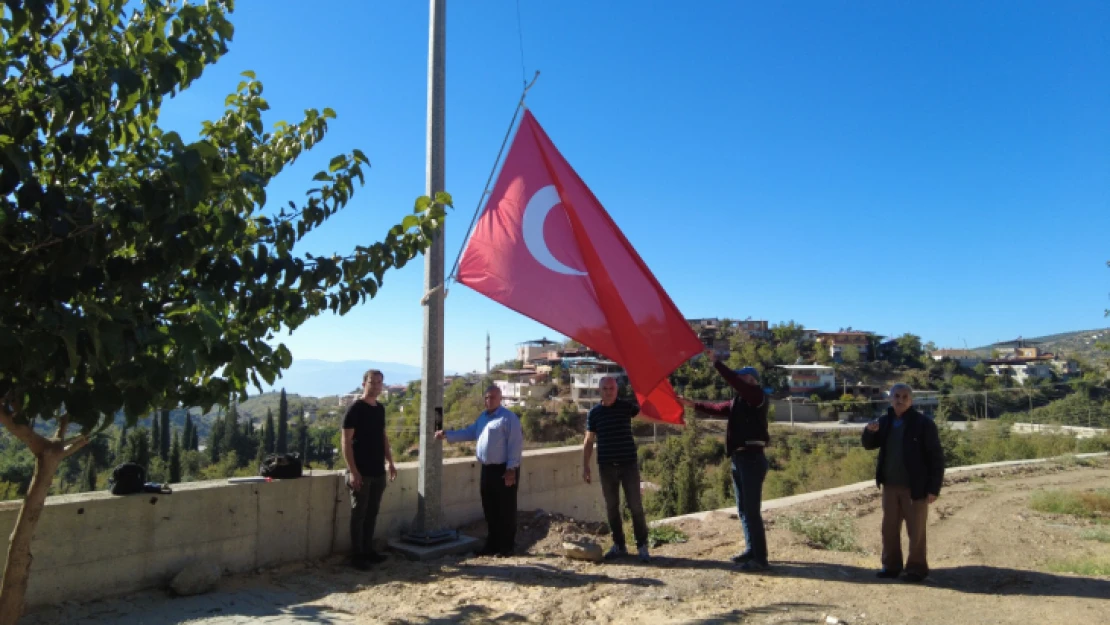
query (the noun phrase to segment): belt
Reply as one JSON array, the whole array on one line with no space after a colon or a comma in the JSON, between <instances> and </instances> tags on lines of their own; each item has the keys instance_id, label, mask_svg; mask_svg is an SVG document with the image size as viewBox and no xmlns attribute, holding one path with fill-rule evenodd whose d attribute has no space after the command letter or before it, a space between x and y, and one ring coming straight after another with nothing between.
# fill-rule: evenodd
<instances>
[{"instance_id":1,"label":"belt","mask_svg":"<svg viewBox=\"0 0 1110 625\"><path fill-rule=\"evenodd\" d=\"M767 444L763 441L745 441L743 445L736 448L733 452L748 451L758 451L762 452Z\"/></svg>"}]
</instances>

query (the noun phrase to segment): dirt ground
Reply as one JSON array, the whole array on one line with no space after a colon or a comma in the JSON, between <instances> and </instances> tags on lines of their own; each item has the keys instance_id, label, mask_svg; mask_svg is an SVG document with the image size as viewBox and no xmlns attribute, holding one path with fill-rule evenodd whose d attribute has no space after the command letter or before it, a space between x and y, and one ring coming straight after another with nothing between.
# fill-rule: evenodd
<instances>
[{"instance_id":1,"label":"dirt ground","mask_svg":"<svg viewBox=\"0 0 1110 625\"><path fill-rule=\"evenodd\" d=\"M1079 538L1087 522L1030 510L1029 495L1039 489L1093 490L1110 488L1110 464L1104 460L1094 467L1053 465L1004 469L951 479L929 515L930 578L921 585L877 579L880 513L878 491L820 501L768 514L772 570L758 575L736 572L726 559L743 544L736 515L714 514L706 520L680 523L690 541L656 548L651 565L572 562L556 554L564 533L601 532L602 526L587 526L548 516L522 513L520 539L528 554L506 560L470 557L418 565L396 560L365 576L359 589L346 595L332 595L323 600L370 623L519 622L586 623L823 623L829 614L847 623L920 624L1060 623L1070 625L1110 623L1110 577L1085 577L1049 571L1052 562L1085 557L1110 563L1110 544ZM854 515L860 553L830 552L809 547L803 538L786 529L784 518L801 513L823 513L835 509ZM481 535L481 524L469 530Z\"/></svg>"},{"instance_id":2,"label":"dirt ground","mask_svg":"<svg viewBox=\"0 0 1110 625\"><path fill-rule=\"evenodd\" d=\"M425 563L408 562L395 556L369 573L346 568L341 558L239 576L221 582L222 607L194 609L194 613L227 615L195 620L170 600L138 596L70 612L118 611L87 622L64 611L38 613L29 622L120 623L120 603L135 604L133 623L193 622L202 623L379 623L425 625L451 623L737 623L752 624L825 623L829 615L847 624L1047 624L1080 625L1110 623L1110 576L1092 577L1053 572L1055 563L1081 558L1110 564L1110 544L1082 538L1090 523L1070 517L1034 512L1029 506L1030 494L1042 489L1089 490L1110 489L1110 459L1089 467L1060 463L998 469L950 479L930 513L928 536L931 576L922 584L877 579L880 514L878 490L827 498L766 514L772 569L763 575L737 572L727 559L743 545L736 514L712 513L705 521L687 520L679 524L690 540L655 548L652 563L644 566L632 559L613 564L572 561L558 555L564 534L594 535L605 549L609 544L602 524L586 524L540 512L521 512L518 534L522 555L507 559L461 556ZM810 547L804 538L786 529L788 517L832 512L853 517L859 551L835 552ZM465 529L472 536L484 535L483 523Z\"/></svg>"}]
</instances>

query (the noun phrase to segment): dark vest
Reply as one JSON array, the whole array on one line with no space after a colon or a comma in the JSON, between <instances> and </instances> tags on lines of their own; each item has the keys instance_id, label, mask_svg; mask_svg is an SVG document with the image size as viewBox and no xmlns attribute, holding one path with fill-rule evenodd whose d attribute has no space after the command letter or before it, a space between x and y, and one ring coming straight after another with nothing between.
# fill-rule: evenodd
<instances>
[{"instance_id":1,"label":"dark vest","mask_svg":"<svg viewBox=\"0 0 1110 625\"><path fill-rule=\"evenodd\" d=\"M740 447L744 447L746 441L762 441L769 444L769 437L767 417L770 403L766 395L762 404L757 407L753 407L739 397L732 400L728 422L726 438L726 454L730 456ZM763 448L749 446L749 448L758 450Z\"/></svg>"}]
</instances>

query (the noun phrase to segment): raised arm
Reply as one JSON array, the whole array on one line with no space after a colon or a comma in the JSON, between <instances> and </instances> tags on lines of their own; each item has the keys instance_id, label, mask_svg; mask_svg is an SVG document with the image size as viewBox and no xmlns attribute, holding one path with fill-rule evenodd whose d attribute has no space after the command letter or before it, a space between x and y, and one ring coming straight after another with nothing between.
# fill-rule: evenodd
<instances>
[{"instance_id":1,"label":"raised arm","mask_svg":"<svg viewBox=\"0 0 1110 625\"><path fill-rule=\"evenodd\" d=\"M740 396L746 402L752 406L758 406L762 404L765 398L763 388L757 384L750 384L746 382L732 370L718 360L714 360L714 366L717 371L722 377Z\"/></svg>"},{"instance_id":2,"label":"raised arm","mask_svg":"<svg viewBox=\"0 0 1110 625\"><path fill-rule=\"evenodd\" d=\"M731 410L731 402L715 402L693 401L679 396L678 400L682 405L693 408L698 412L714 416L723 417L728 417Z\"/></svg>"}]
</instances>

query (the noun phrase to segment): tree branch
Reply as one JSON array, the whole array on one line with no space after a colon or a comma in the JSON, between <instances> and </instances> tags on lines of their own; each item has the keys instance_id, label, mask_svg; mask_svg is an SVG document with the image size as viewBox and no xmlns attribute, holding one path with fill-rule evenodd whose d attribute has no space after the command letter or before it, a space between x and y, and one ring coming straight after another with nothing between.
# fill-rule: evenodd
<instances>
[{"instance_id":1,"label":"tree branch","mask_svg":"<svg viewBox=\"0 0 1110 625\"><path fill-rule=\"evenodd\" d=\"M9 409L8 402L7 400L0 402L0 425L2 425L17 438L26 444L33 454L38 455L42 453L47 446L49 441L41 435L35 432L33 428L26 424L20 424L15 421L16 411Z\"/></svg>"},{"instance_id":2,"label":"tree branch","mask_svg":"<svg viewBox=\"0 0 1110 625\"><path fill-rule=\"evenodd\" d=\"M62 459L67 458L81 449L88 444L89 440L85 434L81 434L74 438L69 443L64 445Z\"/></svg>"},{"instance_id":3,"label":"tree branch","mask_svg":"<svg viewBox=\"0 0 1110 625\"><path fill-rule=\"evenodd\" d=\"M59 441L63 441L69 424L69 419L68 414L64 414L58 417L58 427L54 437Z\"/></svg>"}]
</instances>

